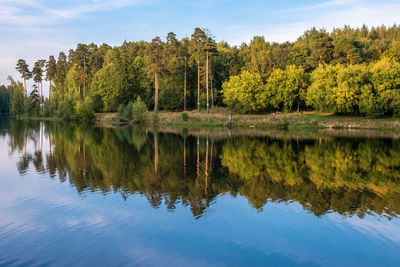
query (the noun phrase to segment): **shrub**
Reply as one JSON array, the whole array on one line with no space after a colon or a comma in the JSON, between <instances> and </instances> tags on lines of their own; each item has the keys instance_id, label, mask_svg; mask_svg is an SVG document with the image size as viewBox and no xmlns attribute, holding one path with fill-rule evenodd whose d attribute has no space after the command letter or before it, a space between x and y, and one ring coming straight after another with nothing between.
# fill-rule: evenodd
<instances>
[{"instance_id":1,"label":"shrub","mask_svg":"<svg viewBox=\"0 0 400 267\"><path fill-rule=\"evenodd\" d=\"M132 105L132 122L135 123L140 123L138 124L145 122L147 115L146 117L147 107L146 105L141 99L139 95L137 99ZM129 107L129 104L128 105Z\"/></svg>"},{"instance_id":2,"label":"shrub","mask_svg":"<svg viewBox=\"0 0 400 267\"><path fill-rule=\"evenodd\" d=\"M43 105L43 111L41 112L41 116L46 117L52 117L56 116L56 109L57 111L56 103L53 101L46 100Z\"/></svg>"},{"instance_id":3,"label":"shrub","mask_svg":"<svg viewBox=\"0 0 400 267\"><path fill-rule=\"evenodd\" d=\"M189 117L187 113L185 112L181 114L182 120L184 121L188 121Z\"/></svg>"},{"instance_id":4,"label":"shrub","mask_svg":"<svg viewBox=\"0 0 400 267\"><path fill-rule=\"evenodd\" d=\"M123 104L120 104L117 110L117 113L118 117L123 117L123 115L125 107Z\"/></svg>"},{"instance_id":5,"label":"shrub","mask_svg":"<svg viewBox=\"0 0 400 267\"><path fill-rule=\"evenodd\" d=\"M289 126L289 123L286 116L282 117L281 117L279 126L282 130L283 129L287 130Z\"/></svg>"},{"instance_id":6,"label":"shrub","mask_svg":"<svg viewBox=\"0 0 400 267\"><path fill-rule=\"evenodd\" d=\"M75 119L75 102L73 98L71 97L69 97L60 102L57 114L57 117L59 117L65 120L70 120Z\"/></svg>"},{"instance_id":7,"label":"shrub","mask_svg":"<svg viewBox=\"0 0 400 267\"><path fill-rule=\"evenodd\" d=\"M118 115L121 119L122 118L130 120L132 119L133 105L132 101L131 103L130 101L126 106L122 104L119 106L118 111Z\"/></svg>"},{"instance_id":8,"label":"shrub","mask_svg":"<svg viewBox=\"0 0 400 267\"><path fill-rule=\"evenodd\" d=\"M92 121L94 118L93 107L93 103L91 99L91 98L86 97L88 98L85 98L84 102L78 102L76 106L76 119L82 121L89 122L87 121Z\"/></svg>"}]
</instances>

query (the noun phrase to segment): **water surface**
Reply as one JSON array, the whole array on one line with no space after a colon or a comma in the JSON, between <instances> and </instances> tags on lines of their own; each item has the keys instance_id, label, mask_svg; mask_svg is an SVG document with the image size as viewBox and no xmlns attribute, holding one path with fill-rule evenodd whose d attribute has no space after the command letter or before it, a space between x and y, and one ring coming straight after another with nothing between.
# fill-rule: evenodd
<instances>
[{"instance_id":1,"label":"water surface","mask_svg":"<svg viewBox=\"0 0 400 267\"><path fill-rule=\"evenodd\" d=\"M112 129L60 123L48 123L0 118L0 265L14 266L29 265L85 266L104 265L184 266L246 266L255 265L300 266L395 266L400 264L400 142L398 138L351 137L320 134L306 135L266 133L249 136L227 132L220 134L215 131L176 131L127 129Z\"/></svg>"}]
</instances>

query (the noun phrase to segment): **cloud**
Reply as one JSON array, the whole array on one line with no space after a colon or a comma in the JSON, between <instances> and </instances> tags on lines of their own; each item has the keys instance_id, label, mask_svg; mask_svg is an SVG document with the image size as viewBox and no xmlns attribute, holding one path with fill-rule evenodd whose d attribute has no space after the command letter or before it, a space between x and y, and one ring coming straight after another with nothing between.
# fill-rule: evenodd
<instances>
[{"instance_id":1,"label":"cloud","mask_svg":"<svg viewBox=\"0 0 400 267\"><path fill-rule=\"evenodd\" d=\"M346 223L355 229L368 236L372 238L381 240L385 241L389 241L397 243L400 243L400 225L394 220L389 220L383 217L379 218L379 219L373 216L368 215L362 219L354 216L347 218L337 218L333 219L339 223L344 222Z\"/></svg>"},{"instance_id":2,"label":"cloud","mask_svg":"<svg viewBox=\"0 0 400 267\"><path fill-rule=\"evenodd\" d=\"M248 25L232 25L228 30L223 33L226 37L224 39L234 44L239 45L243 42L249 42L252 37L256 35L264 35L268 41L276 41L280 42L289 41L294 41L307 30L312 27L323 28L329 30L346 25L354 27L360 27L364 24L370 27L375 26L379 26L383 24L389 26L400 22L400 3L391 2L387 3L356 0L334 0L324 2L320 4L306 7L302 7L295 9L289 9L278 11L273 15L280 18L283 23L278 23L272 22L268 24Z\"/></svg>"},{"instance_id":3,"label":"cloud","mask_svg":"<svg viewBox=\"0 0 400 267\"><path fill-rule=\"evenodd\" d=\"M142 0L106 0L84 1L74 2L73 5L67 5L63 4L62 6L54 7L42 3L38 0L17 0L13 1L7 0L0 0L1 9L0 12L0 25L29 26L54 24L64 20L68 20L83 16L95 12L113 10L128 6L137 5L143 3ZM63 0L61 3L65 3Z\"/></svg>"},{"instance_id":4,"label":"cloud","mask_svg":"<svg viewBox=\"0 0 400 267\"><path fill-rule=\"evenodd\" d=\"M309 6L291 9L287 9L282 11L282 13L294 12L303 11L307 11L325 8L330 7L334 7L347 6L350 4L356 3L360 3L360 0L332 0L324 2L315 5L311 5Z\"/></svg>"}]
</instances>

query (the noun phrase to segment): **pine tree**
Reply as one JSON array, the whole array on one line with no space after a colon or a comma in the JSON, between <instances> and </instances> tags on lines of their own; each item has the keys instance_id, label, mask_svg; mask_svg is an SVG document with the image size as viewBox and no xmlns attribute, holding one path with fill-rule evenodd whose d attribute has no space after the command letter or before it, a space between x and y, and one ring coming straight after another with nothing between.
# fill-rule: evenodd
<instances>
[{"instance_id":1,"label":"pine tree","mask_svg":"<svg viewBox=\"0 0 400 267\"><path fill-rule=\"evenodd\" d=\"M16 70L21 74L21 78L23 78L24 82L25 95L27 95L26 80L30 80L28 79L32 78L32 74L29 70L29 67L25 60L21 59L19 59L17 63Z\"/></svg>"},{"instance_id":2,"label":"pine tree","mask_svg":"<svg viewBox=\"0 0 400 267\"><path fill-rule=\"evenodd\" d=\"M148 62L148 72L152 75L154 75L155 95L154 111L158 111L158 99L159 83L159 79L162 74L164 71L164 66L163 43L159 37L155 37L152 41L148 46L146 51Z\"/></svg>"},{"instance_id":3,"label":"pine tree","mask_svg":"<svg viewBox=\"0 0 400 267\"><path fill-rule=\"evenodd\" d=\"M56 62L54 56L50 56L49 59L46 64L46 80L50 81L49 82L49 101L51 98L52 82L54 79L56 72Z\"/></svg>"},{"instance_id":4,"label":"pine tree","mask_svg":"<svg viewBox=\"0 0 400 267\"><path fill-rule=\"evenodd\" d=\"M204 31L199 28L195 28L194 33L192 34L189 48L192 59L196 64L197 66L197 80L198 96L197 100L198 112L200 112L200 68L201 60L203 57L203 52L204 46L206 39L206 35Z\"/></svg>"}]
</instances>

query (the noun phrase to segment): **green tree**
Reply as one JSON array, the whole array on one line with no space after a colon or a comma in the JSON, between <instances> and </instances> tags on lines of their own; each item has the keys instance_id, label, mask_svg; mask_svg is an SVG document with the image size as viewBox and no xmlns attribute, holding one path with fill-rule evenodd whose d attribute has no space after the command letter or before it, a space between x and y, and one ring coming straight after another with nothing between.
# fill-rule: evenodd
<instances>
[{"instance_id":1,"label":"green tree","mask_svg":"<svg viewBox=\"0 0 400 267\"><path fill-rule=\"evenodd\" d=\"M332 39L329 35L324 29L318 30L315 27L309 30L308 30L295 42L300 44L300 47L303 46L306 52L305 65L306 70L312 70L316 68L319 64L328 63L328 64L332 61L333 57L334 48Z\"/></svg>"},{"instance_id":2,"label":"green tree","mask_svg":"<svg viewBox=\"0 0 400 267\"><path fill-rule=\"evenodd\" d=\"M229 107L237 111L246 112L258 111L262 110L265 106L265 102L261 101L261 95L263 91L263 84L261 76L257 73L251 73L247 71L243 71L240 75L236 76L231 76L230 79L223 84L223 89L224 103Z\"/></svg>"},{"instance_id":3,"label":"green tree","mask_svg":"<svg viewBox=\"0 0 400 267\"><path fill-rule=\"evenodd\" d=\"M375 64L371 69L372 74L371 77L371 82L378 95L378 102L381 107L381 113L390 113L396 116L400 116L400 63L395 61L388 58L384 58Z\"/></svg>"},{"instance_id":4,"label":"green tree","mask_svg":"<svg viewBox=\"0 0 400 267\"><path fill-rule=\"evenodd\" d=\"M124 92L122 88L123 84L123 78L121 74L118 69L117 63L108 63L100 70L96 74L93 79L92 84L92 95L99 95L104 106L104 111L112 111L116 109L120 103L122 103L124 95Z\"/></svg>"},{"instance_id":5,"label":"green tree","mask_svg":"<svg viewBox=\"0 0 400 267\"><path fill-rule=\"evenodd\" d=\"M17 63L16 70L21 74L21 78L24 80L25 96L27 94L26 81L26 80L30 80L28 79L32 78L32 74L29 69L29 67L25 60L21 59L19 59Z\"/></svg>"},{"instance_id":6,"label":"green tree","mask_svg":"<svg viewBox=\"0 0 400 267\"><path fill-rule=\"evenodd\" d=\"M192 59L195 63L197 67L197 102L198 112L200 112L200 65L204 56L203 52L204 50L204 46L207 38L205 32L199 28L195 28L194 32L191 36L190 44L189 45L189 49L191 56Z\"/></svg>"},{"instance_id":7,"label":"green tree","mask_svg":"<svg viewBox=\"0 0 400 267\"><path fill-rule=\"evenodd\" d=\"M171 32L167 34L166 42L164 45L164 61L165 61L163 78L160 82L160 105L163 109L172 110L182 109L182 93L184 90L184 84L182 84L182 74L185 74L184 55L180 54L182 53L181 43L176 39L176 35Z\"/></svg>"},{"instance_id":8,"label":"green tree","mask_svg":"<svg viewBox=\"0 0 400 267\"><path fill-rule=\"evenodd\" d=\"M266 42L264 36L254 36L249 45L250 46L244 46L242 47L245 58L245 69L249 71L254 73L258 73L265 81L272 71L273 65L270 47L270 43Z\"/></svg>"},{"instance_id":9,"label":"green tree","mask_svg":"<svg viewBox=\"0 0 400 267\"><path fill-rule=\"evenodd\" d=\"M351 65L347 67L343 67L339 64L337 67L337 87L335 87L333 91L335 100L334 111L341 113L359 113L359 100L363 87L367 85L368 81L368 75L369 75L367 66L361 65Z\"/></svg>"},{"instance_id":10,"label":"green tree","mask_svg":"<svg viewBox=\"0 0 400 267\"><path fill-rule=\"evenodd\" d=\"M306 89L307 83L307 77L302 67L297 67L294 65L288 65L284 70L278 69L274 69L269 77L264 91L262 95L262 101L275 108L282 108L287 111L291 111L293 106L297 104L297 110L299 111L300 107L305 100Z\"/></svg>"},{"instance_id":11,"label":"green tree","mask_svg":"<svg viewBox=\"0 0 400 267\"><path fill-rule=\"evenodd\" d=\"M39 89L39 85L40 87L40 97L39 104L41 104L43 99L43 90L42 85L44 73L45 70L44 69L46 61L47 60L39 60L37 61L36 61L32 70L33 79L37 84Z\"/></svg>"},{"instance_id":12,"label":"green tree","mask_svg":"<svg viewBox=\"0 0 400 267\"><path fill-rule=\"evenodd\" d=\"M334 48L334 52L333 56L334 58L333 62L336 63L341 64L345 64L348 66L352 64L357 64L362 63L363 59L362 52L362 47L361 43L353 38L343 37L341 37L333 41Z\"/></svg>"},{"instance_id":13,"label":"green tree","mask_svg":"<svg viewBox=\"0 0 400 267\"><path fill-rule=\"evenodd\" d=\"M216 43L215 42L212 38L209 30L202 30L205 32L206 36L205 44L204 45L204 49L206 56L206 60L205 65L206 63L206 99L207 97L206 103L207 109L207 113L209 113L209 66L210 66L209 62L209 58L217 53Z\"/></svg>"},{"instance_id":14,"label":"green tree","mask_svg":"<svg viewBox=\"0 0 400 267\"><path fill-rule=\"evenodd\" d=\"M152 75L154 75L155 96L154 101L154 110L158 112L158 103L159 83L159 79L160 75L162 75L164 71L164 51L163 43L159 37L155 37L152 41L148 46L146 53L148 61L148 72Z\"/></svg>"},{"instance_id":15,"label":"green tree","mask_svg":"<svg viewBox=\"0 0 400 267\"><path fill-rule=\"evenodd\" d=\"M67 90L66 91L65 85L65 81L67 74L68 71L67 66L67 58L65 54L66 53L60 52L57 60L56 67L56 72L54 77L55 89L55 90L54 94L57 99L62 99Z\"/></svg>"},{"instance_id":16,"label":"green tree","mask_svg":"<svg viewBox=\"0 0 400 267\"><path fill-rule=\"evenodd\" d=\"M334 66L326 64L321 64L312 72L310 78L311 84L307 90L306 101L307 105L311 106L321 111L326 110L334 110L334 94L333 90L337 87L337 78L338 66Z\"/></svg>"},{"instance_id":17,"label":"green tree","mask_svg":"<svg viewBox=\"0 0 400 267\"><path fill-rule=\"evenodd\" d=\"M141 100L140 96L138 96L137 100L133 103L132 108L132 122L136 123L140 123L138 124L145 122L147 116L146 111L147 113L147 107L145 103Z\"/></svg>"},{"instance_id":18,"label":"green tree","mask_svg":"<svg viewBox=\"0 0 400 267\"><path fill-rule=\"evenodd\" d=\"M54 56L49 56L49 59L46 64L46 80L50 81L49 82L49 100L51 99L52 83L56 74L57 68L56 70L56 66L57 64L55 59Z\"/></svg>"},{"instance_id":19,"label":"green tree","mask_svg":"<svg viewBox=\"0 0 400 267\"><path fill-rule=\"evenodd\" d=\"M24 111L24 98L26 90L25 89L23 84L19 82L14 81L12 77L10 75L7 80L11 83L10 84L7 88L8 91L10 95L10 113L13 115L23 115Z\"/></svg>"},{"instance_id":20,"label":"green tree","mask_svg":"<svg viewBox=\"0 0 400 267\"><path fill-rule=\"evenodd\" d=\"M9 91L8 91L6 86L2 85L0 87L0 113L9 113L10 109L10 96Z\"/></svg>"}]
</instances>

